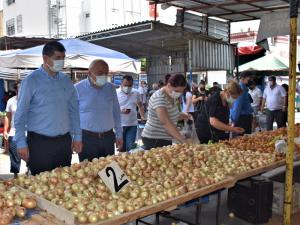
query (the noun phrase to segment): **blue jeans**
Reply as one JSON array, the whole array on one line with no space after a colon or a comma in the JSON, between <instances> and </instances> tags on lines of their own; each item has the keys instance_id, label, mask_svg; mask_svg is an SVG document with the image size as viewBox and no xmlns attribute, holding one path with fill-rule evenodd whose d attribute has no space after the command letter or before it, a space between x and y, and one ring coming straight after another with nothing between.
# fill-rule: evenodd
<instances>
[{"instance_id":1,"label":"blue jeans","mask_svg":"<svg viewBox=\"0 0 300 225\"><path fill-rule=\"evenodd\" d=\"M14 137L12 136L10 136L8 140L9 142L9 152L11 164L10 171L12 173L19 173L20 170L21 160L17 152L17 148L16 141L13 140Z\"/></svg>"},{"instance_id":2,"label":"blue jeans","mask_svg":"<svg viewBox=\"0 0 300 225\"><path fill-rule=\"evenodd\" d=\"M129 151L130 150L134 147L134 145L136 138L137 130L137 126L123 126L123 150Z\"/></svg>"}]
</instances>

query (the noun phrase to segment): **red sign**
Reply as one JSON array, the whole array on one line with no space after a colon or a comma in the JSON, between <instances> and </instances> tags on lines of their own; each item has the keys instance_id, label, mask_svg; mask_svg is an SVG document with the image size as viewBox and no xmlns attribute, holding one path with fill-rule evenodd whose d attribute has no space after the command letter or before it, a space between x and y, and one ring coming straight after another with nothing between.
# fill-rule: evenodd
<instances>
[{"instance_id":1,"label":"red sign","mask_svg":"<svg viewBox=\"0 0 300 225\"><path fill-rule=\"evenodd\" d=\"M153 18L157 17L156 18L159 16L157 10L157 5L153 4L150 4L149 2L149 16Z\"/></svg>"}]
</instances>

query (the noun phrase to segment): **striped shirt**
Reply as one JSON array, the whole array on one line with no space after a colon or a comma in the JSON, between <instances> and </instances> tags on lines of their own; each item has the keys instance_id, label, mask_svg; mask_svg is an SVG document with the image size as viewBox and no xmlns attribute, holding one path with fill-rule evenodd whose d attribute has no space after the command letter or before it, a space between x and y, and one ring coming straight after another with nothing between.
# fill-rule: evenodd
<instances>
[{"instance_id":1,"label":"striped shirt","mask_svg":"<svg viewBox=\"0 0 300 225\"><path fill-rule=\"evenodd\" d=\"M162 107L166 108L169 115L171 121L175 124L176 126L179 115L179 111L177 105L168 100L168 98L161 88L160 90L156 91L151 97L149 101L148 110L148 119L144 129L142 133L142 137L150 138L153 139L157 139L172 140L172 138L167 132L163 125L161 123L156 112L157 107Z\"/></svg>"}]
</instances>

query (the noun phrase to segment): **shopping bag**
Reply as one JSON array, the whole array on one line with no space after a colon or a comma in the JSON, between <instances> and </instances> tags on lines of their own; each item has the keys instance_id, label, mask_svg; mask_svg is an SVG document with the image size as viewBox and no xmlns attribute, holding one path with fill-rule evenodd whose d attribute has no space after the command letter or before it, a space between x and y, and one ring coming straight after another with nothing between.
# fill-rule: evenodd
<instances>
[{"instance_id":1,"label":"shopping bag","mask_svg":"<svg viewBox=\"0 0 300 225\"><path fill-rule=\"evenodd\" d=\"M184 126L182 130L182 134L184 135L187 140L188 138L188 142L192 144L199 144L199 141L195 127L194 122L193 120L187 120L189 121L184 121Z\"/></svg>"}]
</instances>

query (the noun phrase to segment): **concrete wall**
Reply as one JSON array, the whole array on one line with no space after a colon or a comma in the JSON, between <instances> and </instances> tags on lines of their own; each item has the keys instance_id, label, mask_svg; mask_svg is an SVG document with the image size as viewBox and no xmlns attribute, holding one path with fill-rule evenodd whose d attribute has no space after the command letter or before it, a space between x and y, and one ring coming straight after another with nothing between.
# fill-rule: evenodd
<instances>
[{"instance_id":1,"label":"concrete wall","mask_svg":"<svg viewBox=\"0 0 300 225\"><path fill-rule=\"evenodd\" d=\"M14 0L16 1L9 6L5 0L3 3L3 28L4 34L7 34L6 29L6 24L9 19L14 19L15 27L15 36L47 36L49 32L48 29L48 10L47 5L48 7L47 0ZM21 32L18 32L17 25L17 18L18 14L22 16L22 28Z\"/></svg>"}]
</instances>

